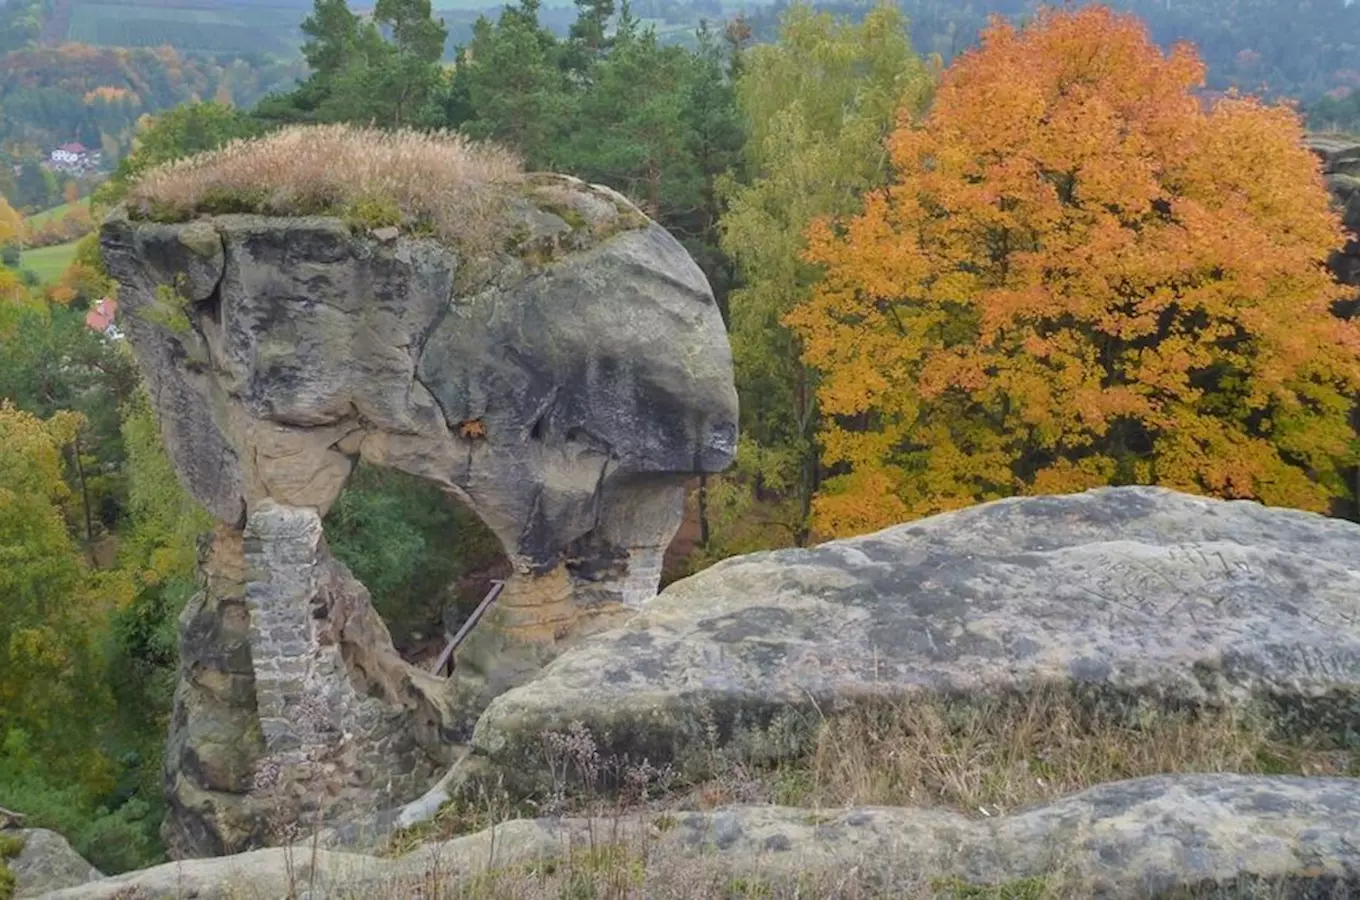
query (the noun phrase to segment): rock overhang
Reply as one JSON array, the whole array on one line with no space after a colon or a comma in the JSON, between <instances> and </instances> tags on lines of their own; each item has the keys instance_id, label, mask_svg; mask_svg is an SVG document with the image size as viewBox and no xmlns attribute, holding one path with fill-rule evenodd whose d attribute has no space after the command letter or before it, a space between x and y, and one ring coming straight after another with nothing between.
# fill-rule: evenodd
<instances>
[{"instance_id":1,"label":"rock overhang","mask_svg":"<svg viewBox=\"0 0 1360 900\"><path fill-rule=\"evenodd\" d=\"M735 455L737 402L725 330L705 277L678 242L612 191L561 176L534 175L506 215L518 222L513 239L492 255L472 260L434 238L359 228L338 218L220 214L172 224L138 221L121 209L110 216L101 236L110 271L123 286L132 342L153 386L172 458L191 492L220 519L238 523L259 497L326 510L357 457L429 478L482 513L512 555L539 569L551 562L545 540L559 550L598 527L599 490L632 489L652 474L674 496L681 476L725 469ZM521 495L507 502L507 485Z\"/></svg>"}]
</instances>

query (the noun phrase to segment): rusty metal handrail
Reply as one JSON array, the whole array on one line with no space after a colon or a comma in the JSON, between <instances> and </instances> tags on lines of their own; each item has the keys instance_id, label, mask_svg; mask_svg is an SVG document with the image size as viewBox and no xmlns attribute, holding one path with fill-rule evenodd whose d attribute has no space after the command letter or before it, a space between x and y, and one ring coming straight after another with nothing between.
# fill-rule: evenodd
<instances>
[{"instance_id":1,"label":"rusty metal handrail","mask_svg":"<svg viewBox=\"0 0 1360 900\"><path fill-rule=\"evenodd\" d=\"M431 672L437 675L451 676L454 668L453 656L457 649L493 602L497 599L506 584L503 580L492 580L490 589L483 599L455 634L449 638L447 645L435 662Z\"/></svg>"}]
</instances>

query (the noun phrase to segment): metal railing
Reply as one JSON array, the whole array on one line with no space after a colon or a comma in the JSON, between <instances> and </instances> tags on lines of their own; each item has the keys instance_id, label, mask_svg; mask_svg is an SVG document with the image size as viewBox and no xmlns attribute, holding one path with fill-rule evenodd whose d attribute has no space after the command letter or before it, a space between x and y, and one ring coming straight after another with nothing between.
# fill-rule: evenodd
<instances>
[{"instance_id":1,"label":"metal railing","mask_svg":"<svg viewBox=\"0 0 1360 900\"><path fill-rule=\"evenodd\" d=\"M431 671L446 678L452 675L455 667L454 658L455 652L490 606L501 593L505 585L504 580L492 580L491 588L476 608L454 635L450 637L446 646L434 663Z\"/></svg>"}]
</instances>

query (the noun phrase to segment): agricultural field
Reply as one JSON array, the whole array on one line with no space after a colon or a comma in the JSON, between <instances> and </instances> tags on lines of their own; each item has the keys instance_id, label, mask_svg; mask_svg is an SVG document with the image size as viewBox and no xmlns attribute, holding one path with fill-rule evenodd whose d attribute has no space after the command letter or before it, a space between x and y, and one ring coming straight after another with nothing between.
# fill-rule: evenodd
<instances>
[{"instance_id":1,"label":"agricultural field","mask_svg":"<svg viewBox=\"0 0 1360 900\"><path fill-rule=\"evenodd\" d=\"M44 286L57 281L75 257L77 242L69 243L43 248L23 251L20 260L20 268L32 271Z\"/></svg>"},{"instance_id":2,"label":"agricultural field","mask_svg":"<svg viewBox=\"0 0 1360 900\"><path fill-rule=\"evenodd\" d=\"M66 40L98 46L149 47L169 45L181 51L230 54L263 53L291 56L296 54L303 38L299 26L311 6L292 0L272 0L260 3L234 1L209 3L202 0L170 0L164 3L139 0L69 0L69 18L64 36Z\"/></svg>"},{"instance_id":3,"label":"agricultural field","mask_svg":"<svg viewBox=\"0 0 1360 900\"><path fill-rule=\"evenodd\" d=\"M64 203L60 205L26 217L25 222L30 227L36 228L47 222L58 220L75 208L82 208L88 211L90 204L89 198L83 198L75 204Z\"/></svg>"},{"instance_id":4,"label":"agricultural field","mask_svg":"<svg viewBox=\"0 0 1360 900\"><path fill-rule=\"evenodd\" d=\"M154 47L169 45L182 52L240 55L256 53L295 58L304 39L299 24L311 12L312 0L51 0L51 13L46 17L44 40L49 43L74 42L105 47ZM642 0L633 7L642 22L656 25L663 42L687 41L701 17L685 0ZM482 13L494 18L501 6L493 0L434 0L436 18L443 18L450 32L447 53L451 59L456 46L470 40L473 21ZM548 29L564 34L577 13L573 0L543 0L539 18ZM718 0L706 4L714 12L763 5L767 0ZM360 13L371 12L373 0L352 0L351 8Z\"/></svg>"}]
</instances>

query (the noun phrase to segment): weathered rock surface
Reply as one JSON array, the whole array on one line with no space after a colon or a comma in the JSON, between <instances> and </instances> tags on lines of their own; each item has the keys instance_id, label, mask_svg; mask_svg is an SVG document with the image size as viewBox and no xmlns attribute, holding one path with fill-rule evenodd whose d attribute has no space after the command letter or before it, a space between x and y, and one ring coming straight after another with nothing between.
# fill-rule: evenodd
<instances>
[{"instance_id":1,"label":"weathered rock surface","mask_svg":"<svg viewBox=\"0 0 1360 900\"><path fill-rule=\"evenodd\" d=\"M379 238L333 219L217 216L182 225L141 224L116 213L103 225L102 244L110 271L120 283L128 336L144 369L172 457L191 492L223 522L240 526L246 509L262 499L327 511L357 457L422 476L467 502L501 539L514 562L539 574L564 564L584 583L610 582L616 595L641 598L650 592L627 581L629 551L664 548L679 517L680 475L724 469L735 450L736 397L725 330L705 277L679 243L614 192L563 177L533 176L509 214L517 217L518 244L495 259L470 259L430 238ZM612 563L611 579L592 571Z\"/></svg>"},{"instance_id":2,"label":"weathered rock surface","mask_svg":"<svg viewBox=\"0 0 1360 900\"><path fill-rule=\"evenodd\" d=\"M0 860L0 865L7 865L16 878L16 898L34 897L103 878L103 874L80 856L60 834L43 829L3 830L5 837L17 837L24 841L23 848L17 857L9 860Z\"/></svg>"},{"instance_id":3,"label":"weathered rock surface","mask_svg":"<svg viewBox=\"0 0 1360 900\"><path fill-rule=\"evenodd\" d=\"M545 730L566 731L574 721L590 727L604 754L648 755L654 763L702 757L710 722L725 736L738 723L758 730L774 716L802 710L813 727L818 715L870 697L910 697L923 692L983 694L1070 683L1102 698L1146 698L1162 704L1267 704L1281 728L1322 729L1340 736L1360 722L1360 526L1312 514L1194 497L1160 488L1103 488L1076 495L1002 500L814 548L765 552L729 560L669 587L623 627L595 637L559 657L531 682L495 698L476 726L473 749L499 763L509 777L528 777Z\"/></svg>"},{"instance_id":4,"label":"weathered rock surface","mask_svg":"<svg viewBox=\"0 0 1360 900\"><path fill-rule=\"evenodd\" d=\"M1360 139L1349 136L1330 134L1312 134L1308 140L1309 146L1321 159L1326 182L1334 197L1345 226L1352 236L1344 250L1334 255L1329 264L1339 280L1344 283L1360 287L1360 236L1360 198Z\"/></svg>"},{"instance_id":5,"label":"weathered rock surface","mask_svg":"<svg viewBox=\"0 0 1360 900\"><path fill-rule=\"evenodd\" d=\"M223 215L181 224L154 224L117 210L102 227L101 244L110 273L119 282L124 329L142 367L169 455L187 489L222 523L204 550L202 588L181 619L181 669L167 763L171 815L166 832L174 853L191 855L226 853L272 839L264 818L342 817L366 790L368 805L399 804L420 794L492 695L524 680L569 642L618 622L657 588L662 554L681 520L686 476L723 469L735 453L736 396L725 329L705 277L678 242L613 191L561 176L528 176L507 200L508 243L488 256L387 229L372 231L334 219ZM320 522L359 459L414 474L473 509L500 539L515 570L496 607L460 653L456 680L435 680L401 662L365 591L326 550Z\"/></svg>"},{"instance_id":6,"label":"weathered rock surface","mask_svg":"<svg viewBox=\"0 0 1360 900\"><path fill-rule=\"evenodd\" d=\"M645 858L648 875L659 886L686 884L700 897L705 875L785 880L834 876L870 887L869 896L928 896L932 879L954 878L980 885L1044 878L1073 898L1158 898L1188 889L1232 888L1256 879L1282 882L1271 897L1345 897L1360 889L1360 779L1185 775L1154 777L1107 784L999 818L971 818L948 811L878 807L819 811L782 807L740 807L603 821L548 819L511 821L487 832L424 846L395 861L295 847L291 881L284 849L271 849L218 859L171 864L46 895L54 900L114 898L135 885L151 896L286 896L289 884L309 890L311 896L413 896L414 885L451 884L481 873L608 843ZM927 889L903 893L904 886Z\"/></svg>"}]
</instances>

